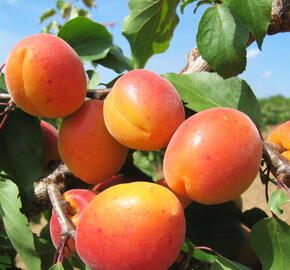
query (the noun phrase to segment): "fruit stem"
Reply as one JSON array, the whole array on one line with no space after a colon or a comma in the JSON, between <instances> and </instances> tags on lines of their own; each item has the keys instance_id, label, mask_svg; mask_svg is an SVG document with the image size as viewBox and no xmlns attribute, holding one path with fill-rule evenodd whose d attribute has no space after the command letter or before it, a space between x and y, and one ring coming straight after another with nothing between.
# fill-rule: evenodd
<instances>
[{"instance_id":1,"label":"fruit stem","mask_svg":"<svg viewBox=\"0 0 290 270\"><path fill-rule=\"evenodd\" d=\"M58 246L54 257L53 264L59 263L57 262L63 263L64 257L64 251L65 247L67 244L69 237L67 236L65 236L60 242L59 246Z\"/></svg>"},{"instance_id":2,"label":"fruit stem","mask_svg":"<svg viewBox=\"0 0 290 270\"><path fill-rule=\"evenodd\" d=\"M193 247L194 250L203 250L208 251L220 257L222 257L222 255L215 250L211 248L202 246L197 246L199 247Z\"/></svg>"}]
</instances>

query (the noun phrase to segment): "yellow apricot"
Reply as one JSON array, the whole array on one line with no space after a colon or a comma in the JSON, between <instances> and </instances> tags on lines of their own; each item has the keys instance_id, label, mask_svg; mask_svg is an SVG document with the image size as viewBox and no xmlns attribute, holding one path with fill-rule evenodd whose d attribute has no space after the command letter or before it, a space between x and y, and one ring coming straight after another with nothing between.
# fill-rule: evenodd
<instances>
[{"instance_id":1,"label":"yellow apricot","mask_svg":"<svg viewBox=\"0 0 290 270\"><path fill-rule=\"evenodd\" d=\"M147 70L140 69L131 71L124 75L116 81L110 93L106 98L104 102L104 115L105 123L109 131L115 139L125 146L135 149L144 150L156 150L166 146L177 127L183 122L185 117L183 104L176 90L171 83L159 75Z\"/></svg>"}]
</instances>

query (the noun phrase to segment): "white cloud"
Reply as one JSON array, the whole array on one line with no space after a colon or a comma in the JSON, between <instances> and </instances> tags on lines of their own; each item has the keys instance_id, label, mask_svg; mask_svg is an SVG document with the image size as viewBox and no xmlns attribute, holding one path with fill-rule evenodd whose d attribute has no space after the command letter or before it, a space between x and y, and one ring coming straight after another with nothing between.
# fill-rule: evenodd
<instances>
[{"instance_id":1,"label":"white cloud","mask_svg":"<svg viewBox=\"0 0 290 270\"><path fill-rule=\"evenodd\" d=\"M267 70L263 72L262 77L267 78L272 76L272 71L268 70Z\"/></svg>"},{"instance_id":2,"label":"white cloud","mask_svg":"<svg viewBox=\"0 0 290 270\"><path fill-rule=\"evenodd\" d=\"M248 49L247 52L247 56L250 60L250 58L255 58L256 56L260 54L260 50L256 48L252 49Z\"/></svg>"}]
</instances>

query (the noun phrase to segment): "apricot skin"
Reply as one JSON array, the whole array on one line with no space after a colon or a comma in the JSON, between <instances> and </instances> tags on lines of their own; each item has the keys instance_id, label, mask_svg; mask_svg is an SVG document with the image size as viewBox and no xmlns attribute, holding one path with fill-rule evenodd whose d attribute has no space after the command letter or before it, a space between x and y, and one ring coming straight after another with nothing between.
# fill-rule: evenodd
<instances>
[{"instance_id":1,"label":"apricot skin","mask_svg":"<svg viewBox=\"0 0 290 270\"><path fill-rule=\"evenodd\" d=\"M103 118L103 101L91 100L85 102L77 112L64 119L60 127L58 141L58 147L61 158L73 174L85 182L91 184L96 184L103 181L117 173L124 163L127 157L128 149L119 143L110 135L105 126Z\"/></svg>"},{"instance_id":2,"label":"apricot skin","mask_svg":"<svg viewBox=\"0 0 290 270\"><path fill-rule=\"evenodd\" d=\"M266 141L269 142L274 143L285 149L285 151L281 154L285 157L289 160L290 160L290 120L288 121L283 123L279 125L274 129L272 131L269 135Z\"/></svg>"},{"instance_id":3,"label":"apricot skin","mask_svg":"<svg viewBox=\"0 0 290 270\"><path fill-rule=\"evenodd\" d=\"M185 220L182 206L174 194L166 188L154 183L144 182L134 182L132 183L115 185L107 189L94 198L84 211L80 219L76 232L76 250L81 259L93 269L105 270L167 270L177 257L184 239L185 229Z\"/></svg>"},{"instance_id":4,"label":"apricot skin","mask_svg":"<svg viewBox=\"0 0 290 270\"><path fill-rule=\"evenodd\" d=\"M217 204L233 200L248 188L257 175L261 159L262 145L259 134L253 122L244 114L237 110L229 108L214 108L200 112L189 118L177 129L169 144L165 153L164 162L164 176L170 188L175 192L185 196L189 196L193 200L203 204Z\"/></svg>"},{"instance_id":5,"label":"apricot skin","mask_svg":"<svg viewBox=\"0 0 290 270\"><path fill-rule=\"evenodd\" d=\"M63 199L69 203L68 217L76 227L78 225L80 216L82 212L87 205L96 195L96 193L90 190L80 189L73 189L67 191L62 195ZM53 210L50 222L50 233L51 239L55 248L57 249L61 239L61 227L59 223L58 218ZM69 238L68 245L65 249L65 257L70 259L71 253L75 251L75 245L74 240L70 239Z\"/></svg>"},{"instance_id":6,"label":"apricot skin","mask_svg":"<svg viewBox=\"0 0 290 270\"><path fill-rule=\"evenodd\" d=\"M49 123L41 119L40 124L40 125L44 139L43 153L44 159L44 164L46 165L51 161L60 159L57 143L58 132L56 128Z\"/></svg>"},{"instance_id":7,"label":"apricot skin","mask_svg":"<svg viewBox=\"0 0 290 270\"><path fill-rule=\"evenodd\" d=\"M78 109L84 101L86 93L86 77L84 68L82 63L78 56L74 51L64 40L52 35L43 33L29 36L25 38L15 45L8 56L6 64L6 81L9 93L10 93L14 102L24 111L35 116L54 118L63 117L72 113Z\"/></svg>"},{"instance_id":8,"label":"apricot skin","mask_svg":"<svg viewBox=\"0 0 290 270\"><path fill-rule=\"evenodd\" d=\"M104 104L104 117L107 128L114 138L122 144L130 148L142 150L156 150L166 146L177 127L183 122L185 117L183 104L176 90L171 83L159 75L147 70L140 69L131 71L119 78L114 85L111 92L106 98Z\"/></svg>"}]
</instances>

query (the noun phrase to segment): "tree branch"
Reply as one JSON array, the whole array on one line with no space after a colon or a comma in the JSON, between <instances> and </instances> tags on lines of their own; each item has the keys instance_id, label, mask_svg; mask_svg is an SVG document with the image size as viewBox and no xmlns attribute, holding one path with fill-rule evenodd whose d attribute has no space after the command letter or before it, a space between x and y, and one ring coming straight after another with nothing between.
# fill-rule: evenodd
<instances>
[{"instance_id":1,"label":"tree branch","mask_svg":"<svg viewBox=\"0 0 290 270\"><path fill-rule=\"evenodd\" d=\"M281 155L281 153L284 149L279 146L272 143L264 142L263 143L263 158L267 166L267 167L277 180L279 186L285 188L288 192L290 191L288 187L290 186L290 162L288 159Z\"/></svg>"}]
</instances>

